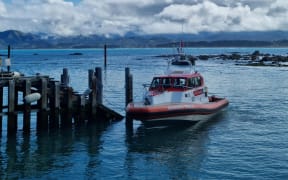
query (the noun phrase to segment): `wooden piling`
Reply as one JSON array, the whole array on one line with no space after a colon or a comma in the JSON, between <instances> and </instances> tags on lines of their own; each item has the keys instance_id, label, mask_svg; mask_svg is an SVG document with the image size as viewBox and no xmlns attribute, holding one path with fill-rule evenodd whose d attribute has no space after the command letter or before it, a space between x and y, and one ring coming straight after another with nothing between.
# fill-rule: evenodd
<instances>
[{"instance_id":1,"label":"wooden piling","mask_svg":"<svg viewBox=\"0 0 288 180\"><path fill-rule=\"evenodd\" d=\"M102 71L100 67L96 67L95 70L96 82L97 80L96 85L97 91L96 100L98 104L102 104L103 100L103 91L102 76Z\"/></svg>"},{"instance_id":2,"label":"wooden piling","mask_svg":"<svg viewBox=\"0 0 288 180\"><path fill-rule=\"evenodd\" d=\"M61 82L62 90L64 94L64 100L63 104L64 106L63 108L68 110L71 111L72 109L73 104L72 100L73 90L70 86L69 88L70 75L69 77L68 69L66 68L63 69L63 74L61 76Z\"/></svg>"},{"instance_id":3,"label":"wooden piling","mask_svg":"<svg viewBox=\"0 0 288 180\"><path fill-rule=\"evenodd\" d=\"M51 92L51 96L50 94L49 101L50 109L53 110L59 110L60 108L60 85L59 81L52 81L50 84Z\"/></svg>"},{"instance_id":4,"label":"wooden piling","mask_svg":"<svg viewBox=\"0 0 288 180\"><path fill-rule=\"evenodd\" d=\"M31 117L30 112L31 114L31 107L30 103L28 103L24 102L24 106L23 119L23 132L30 132ZM31 81L28 79L27 78L24 82L23 97L23 98L31 93Z\"/></svg>"},{"instance_id":5,"label":"wooden piling","mask_svg":"<svg viewBox=\"0 0 288 180\"><path fill-rule=\"evenodd\" d=\"M56 109L52 109L49 113L48 119L49 123L49 129L54 130L59 128L59 117L60 111Z\"/></svg>"},{"instance_id":6,"label":"wooden piling","mask_svg":"<svg viewBox=\"0 0 288 180\"><path fill-rule=\"evenodd\" d=\"M73 107L73 88L71 87L69 88L68 89L68 97L67 101L68 99L68 104L67 109L70 111L72 111Z\"/></svg>"},{"instance_id":7,"label":"wooden piling","mask_svg":"<svg viewBox=\"0 0 288 180\"><path fill-rule=\"evenodd\" d=\"M63 68L63 74L61 76L61 85L64 87L68 87L69 85L70 78L68 73L68 69L67 68Z\"/></svg>"},{"instance_id":8,"label":"wooden piling","mask_svg":"<svg viewBox=\"0 0 288 180\"><path fill-rule=\"evenodd\" d=\"M72 112L66 109L62 109L60 112L60 128L64 129L67 128L71 128L72 126Z\"/></svg>"},{"instance_id":9,"label":"wooden piling","mask_svg":"<svg viewBox=\"0 0 288 180\"><path fill-rule=\"evenodd\" d=\"M17 131L17 111L23 111L23 132L25 133L30 132L31 120L31 111L35 109L37 110L37 130L47 130L51 128L59 127L60 123L62 128L72 127L73 121L74 119L74 124L79 124L87 120L105 120L119 120L124 117L103 105L103 94L102 71L100 67L96 67L95 70L89 70L88 80L89 78L88 86L90 87L82 94L73 91L73 87L69 87L69 75L67 69L63 69L63 73L61 76L61 82L53 80L51 77L38 74L36 76L15 78L9 77L2 77L0 85L0 107L1 111L0 122L0 132L2 129L2 116L8 114L7 128L8 132L12 134ZM7 86L8 104L3 105L4 91ZM28 96L33 93L37 93L41 94L41 98L35 97L35 99L30 101ZM18 92L23 94L23 105L18 99ZM130 84L128 89L131 89L132 79L130 76L129 80ZM31 101L35 101L36 99L38 103L31 103Z\"/></svg>"},{"instance_id":10,"label":"wooden piling","mask_svg":"<svg viewBox=\"0 0 288 180\"><path fill-rule=\"evenodd\" d=\"M14 113L15 109L15 81L13 80L9 80L8 85L8 113Z\"/></svg>"},{"instance_id":11,"label":"wooden piling","mask_svg":"<svg viewBox=\"0 0 288 180\"><path fill-rule=\"evenodd\" d=\"M12 46L8 45L8 53L7 58L10 59L10 55L11 47ZM10 72L10 65L7 65L7 71Z\"/></svg>"},{"instance_id":12,"label":"wooden piling","mask_svg":"<svg viewBox=\"0 0 288 180\"><path fill-rule=\"evenodd\" d=\"M129 103L133 101L133 78L131 74L130 75L130 70L127 66L125 69L125 99L126 97L125 104L125 109ZM128 116L126 114L126 128L131 130L132 128L133 130L133 119L132 119Z\"/></svg>"},{"instance_id":13,"label":"wooden piling","mask_svg":"<svg viewBox=\"0 0 288 180\"><path fill-rule=\"evenodd\" d=\"M107 63L107 46L105 43L104 48L104 66L106 69Z\"/></svg>"},{"instance_id":14,"label":"wooden piling","mask_svg":"<svg viewBox=\"0 0 288 180\"><path fill-rule=\"evenodd\" d=\"M86 95L84 94L80 95L82 94L77 94L76 96L77 100L76 104L77 104L76 106L77 112L74 113L74 117L73 115L75 125L80 125L84 123L86 111L85 112L86 102Z\"/></svg>"},{"instance_id":15,"label":"wooden piling","mask_svg":"<svg viewBox=\"0 0 288 180\"><path fill-rule=\"evenodd\" d=\"M0 85L0 113L4 112L3 111L3 87L4 86ZM0 136L1 138L2 127L2 123L3 117L1 114L0 119Z\"/></svg>"},{"instance_id":16,"label":"wooden piling","mask_svg":"<svg viewBox=\"0 0 288 180\"><path fill-rule=\"evenodd\" d=\"M89 97L91 111L91 115L94 116L96 115L97 111L97 78L94 76L93 75L92 82L92 87L91 89L92 91Z\"/></svg>"},{"instance_id":17,"label":"wooden piling","mask_svg":"<svg viewBox=\"0 0 288 180\"><path fill-rule=\"evenodd\" d=\"M15 91L14 94L15 92L14 98L14 102L16 112L19 108L18 107L18 92L19 92L16 82L15 85Z\"/></svg>"},{"instance_id":18,"label":"wooden piling","mask_svg":"<svg viewBox=\"0 0 288 180\"><path fill-rule=\"evenodd\" d=\"M7 120L8 120L7 127L7 131L9 135L11 134L15 134L17 131L18 126L16 125L18 125L17 120L17 114L15 113L9 113L7 117L8 117Z\"/></svg>"},{"instance_id":19,"label":"wooden piling","mask_svg":"<svg viewBox=\"0 0 288 180\"><path fill-rule=\"evenodd\" d=\"M40 110L38 111L37 112L37 131L39 132L46 131L47 133L49 125L48 124L49 120L48 122L48 111L44 110Z\"/></svg>"},{"instance_id":20,"label":"wooden piling","mask_svg":"<svg viewBox=\"0 0 288 180\"><path fill-rule=\"evenodd\" d=\"M130 73L129 78L129 87L128 85L129 92L129 96L128 101L129 103L133 101L133 77Z\"/></svg>"},{"instance_id":21,"label":"wooden piling","mask_svg":"<svg viewBox=\"0 0 288 180\"><path fill-rule=\"evenodd\" d=\"M125 103L125 107L131 102L133 101L133 78L131 74L130 75L130 70L129 68L125 68L125 95L126 99Z\"/></svg>"},{"instance_id":22,"label":"wooden piling","mask_svg":"<svg viewBox=\"0 0 288 180\"><path fill-rule=\"evenodd\" d=\"M46 78L41 78L41 90L40 88L41 94L40 105L40 109L46 111L44 110L48 110L48 100L47 95L48 89L47 91L48 83Z\"/></svg>"},{"instance_id":23,"label":"wooden piling","mask_svg":"<svg viewBox=\"0 0 288 180\"><path fill-rule=\"evenodd\" d=\"M17 130L17 114L15 114L15 81L13 80L9 80L8 83L8 119L7 126L8 134L14 134Z\"/></svg>"},{"instance_id":24,"label":"wooden piling","mask_svg":"<svg viewBox=\"0 0 288 180\"><path fill-rule=\"evenodd\" d=\"M88 88L91 89L92 89L92 81L94 74L94 70L93 69L89 69L88 72Z\"/></svg>"}]
</instances>

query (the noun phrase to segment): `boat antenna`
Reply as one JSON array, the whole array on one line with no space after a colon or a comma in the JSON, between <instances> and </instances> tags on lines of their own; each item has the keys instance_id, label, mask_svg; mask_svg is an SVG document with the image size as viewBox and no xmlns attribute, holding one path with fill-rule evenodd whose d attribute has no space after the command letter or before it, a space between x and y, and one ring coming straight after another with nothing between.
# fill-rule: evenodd
<instances>
[{"instance_id":1,"label":"boat antenna","mask_svg":"<svg viewBox=\"0 0 288 180\"><path fill-rule=\"evenodd\" d=\"M193 69L195 73L196 72L195 65L195 58L194 60L193 56L189 56L189 61L188 61L190 65L190 69L191 73Z\"/></svg>"},{"instance_id":2,"label":"boat antenna","mask_svg":"<svg viewBox=\"0 0 288 180\"><path fill-rule=\"evenodd\" d=\"M167 69L166 74L169 74L170 72L170 65L171 61L169 60L167 60Z\"/></svg>"}]
</instances>

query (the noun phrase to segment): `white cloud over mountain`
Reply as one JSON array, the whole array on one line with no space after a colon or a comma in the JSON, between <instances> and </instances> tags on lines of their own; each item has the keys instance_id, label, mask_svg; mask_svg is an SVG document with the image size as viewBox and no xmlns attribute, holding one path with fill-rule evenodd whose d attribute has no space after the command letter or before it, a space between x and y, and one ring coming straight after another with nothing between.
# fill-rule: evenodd
<instances>
[{"instance_id":1,"label":"white cloud over mountain","mask_svg":"<svg viewBox=\"0 0 288 180\"><path fill-rule=\"evenodd\" d=\"M203 31L210 31L214 32L221 31L257 31L280 30L288 30L288 0L187 0L105 0L101 1L89 0L83 0L77 3L70 2L62 0L12 0L8 3L0 0L0 31L11 29L15 29L25 32L43 32L51 34L64 35L76 35L80 34L84 35L97 34L109 36L111 34L118 34L122 35L128 32L135 32L144 34L167 33L197 33Z\"/></svg>"}]
</instances>

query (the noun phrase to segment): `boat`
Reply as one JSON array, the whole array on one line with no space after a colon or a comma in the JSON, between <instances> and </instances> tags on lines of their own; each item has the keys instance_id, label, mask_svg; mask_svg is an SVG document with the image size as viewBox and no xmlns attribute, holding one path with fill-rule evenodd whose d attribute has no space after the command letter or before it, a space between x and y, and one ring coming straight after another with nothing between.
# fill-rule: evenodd
<instances>
[{"instance_id":1,"label":"boat","mask_svg":"<svg viewBox=\"0 0 288 180\"><path fill-rule=\"evenodd\" d=\"M185 53L183 49L183 41L181 41L179 47L177 49L177 54L175 54L171 60L171 64L173 65L184 66L189 66L191 62L192 64L192 66L195 62L195 58L191 55L189 55L185 54Z\"/></svg>"},{"instance_id":2,"label":"boat","mask_svg":"<svg viewBox=\"0 0 288 180\"><path fill-rule=\"evenodd\" d=\"M157 75L153 77L151 84L144 84L145 90L142 101L136 102L132 102L127 105L126 109L127 117L141 121L145 124L171 124L178 123L182 124L186 122L191 123L195 123L208 120L223 110L228 106L229 102L226 98L213 95L209 96L207 87L205 84L203 76L193 68L192 64L190 62L190 70L171 70L168 65L167 72L161 75Z\"/></svg>"},{"instance_id":3,"label":"boat","mask_svg":"<svg viewBox=\"0 0 288 180\"><path fill-rule=\"evenodd\" d=\"M2 71L1 69L0 74L0 79L11 78L19 78L19 77L24 75L22 74L21 73L16 71L12 72L8 71Z\"/></svg>"}]
</instances>

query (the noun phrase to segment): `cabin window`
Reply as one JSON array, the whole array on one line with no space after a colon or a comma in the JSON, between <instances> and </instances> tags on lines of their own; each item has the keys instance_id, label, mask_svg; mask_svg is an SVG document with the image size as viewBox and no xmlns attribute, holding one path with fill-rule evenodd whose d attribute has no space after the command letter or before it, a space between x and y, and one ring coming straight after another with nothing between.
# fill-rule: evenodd
<instances>
[{"instance_id":1,"label":"cabin window","mask_svg":"<svg viewBox=\"0 0 288 180\"><path fill-rule=\"evenodd\" d=\"M169 78L164 78L163 81L163 87L166 88L170 88L171 86L171 79Z\"/></svg>"},{"instance_id":2,"label":"cabin window","mask_svg":"<svg viewBox=\"0 0 288 180\"><path fill-rule=\"evenodd\" d=\"M197 87L202 86L202 81L200 76L196 77L195 77L188 79L188 87L193 88Z\"/></svg>"},{"instance_id":3,"label":"cabin window","mask_svg":"<svg viewBox=\"0 0 288 180\"><path fill-rule=\"evenodd\" d=\"M193 78L189 78L188 81L188 87L190 88L194 88L195 86L194 79Z\"/></svg>"},{"instance_id":4,"label":"cabin window","mask_svg":"<svg viewBox=\"0 0 288 180\"><path fill-rule=\"evenodd\" d=\"M156 89L160 89L175 88L186 88L187 86L187 81L189 81L185 78L170 78L163 77L159 78L154 78L151 83L150 88L151 90ZM189 80L192 81L196 81L196 79Z\"/></svg>"},{"instance_id":5,"label":"cabin window","mask_svg":"<svg viewBox=\"0 0 288 180\"><path fill-rule=\"evenodd\" d=\"M197 87L202 85L201 77L199 75L197 78L196 76Z\"/></svg>"},{"instance_id":6,"label":"cabin window","mask_svg":"<svg viewBox=\"0 0 288 180\"><path fill-rule=\"evenodd\" d=\"M186 79L184 78L175 78L174 81L173 87L176 88L182 88L186 86Z\"/></svg>"},{"instance_id":7,"label":"cabin window","mask_svg":"<svg viewBox=\"0 0 288 180\"><path fill-rule=\"evenodd\" d=\"M160 78L154 78L151 84L150 88L156 88L160 86Z\"/></svg>"}]
</instances>

